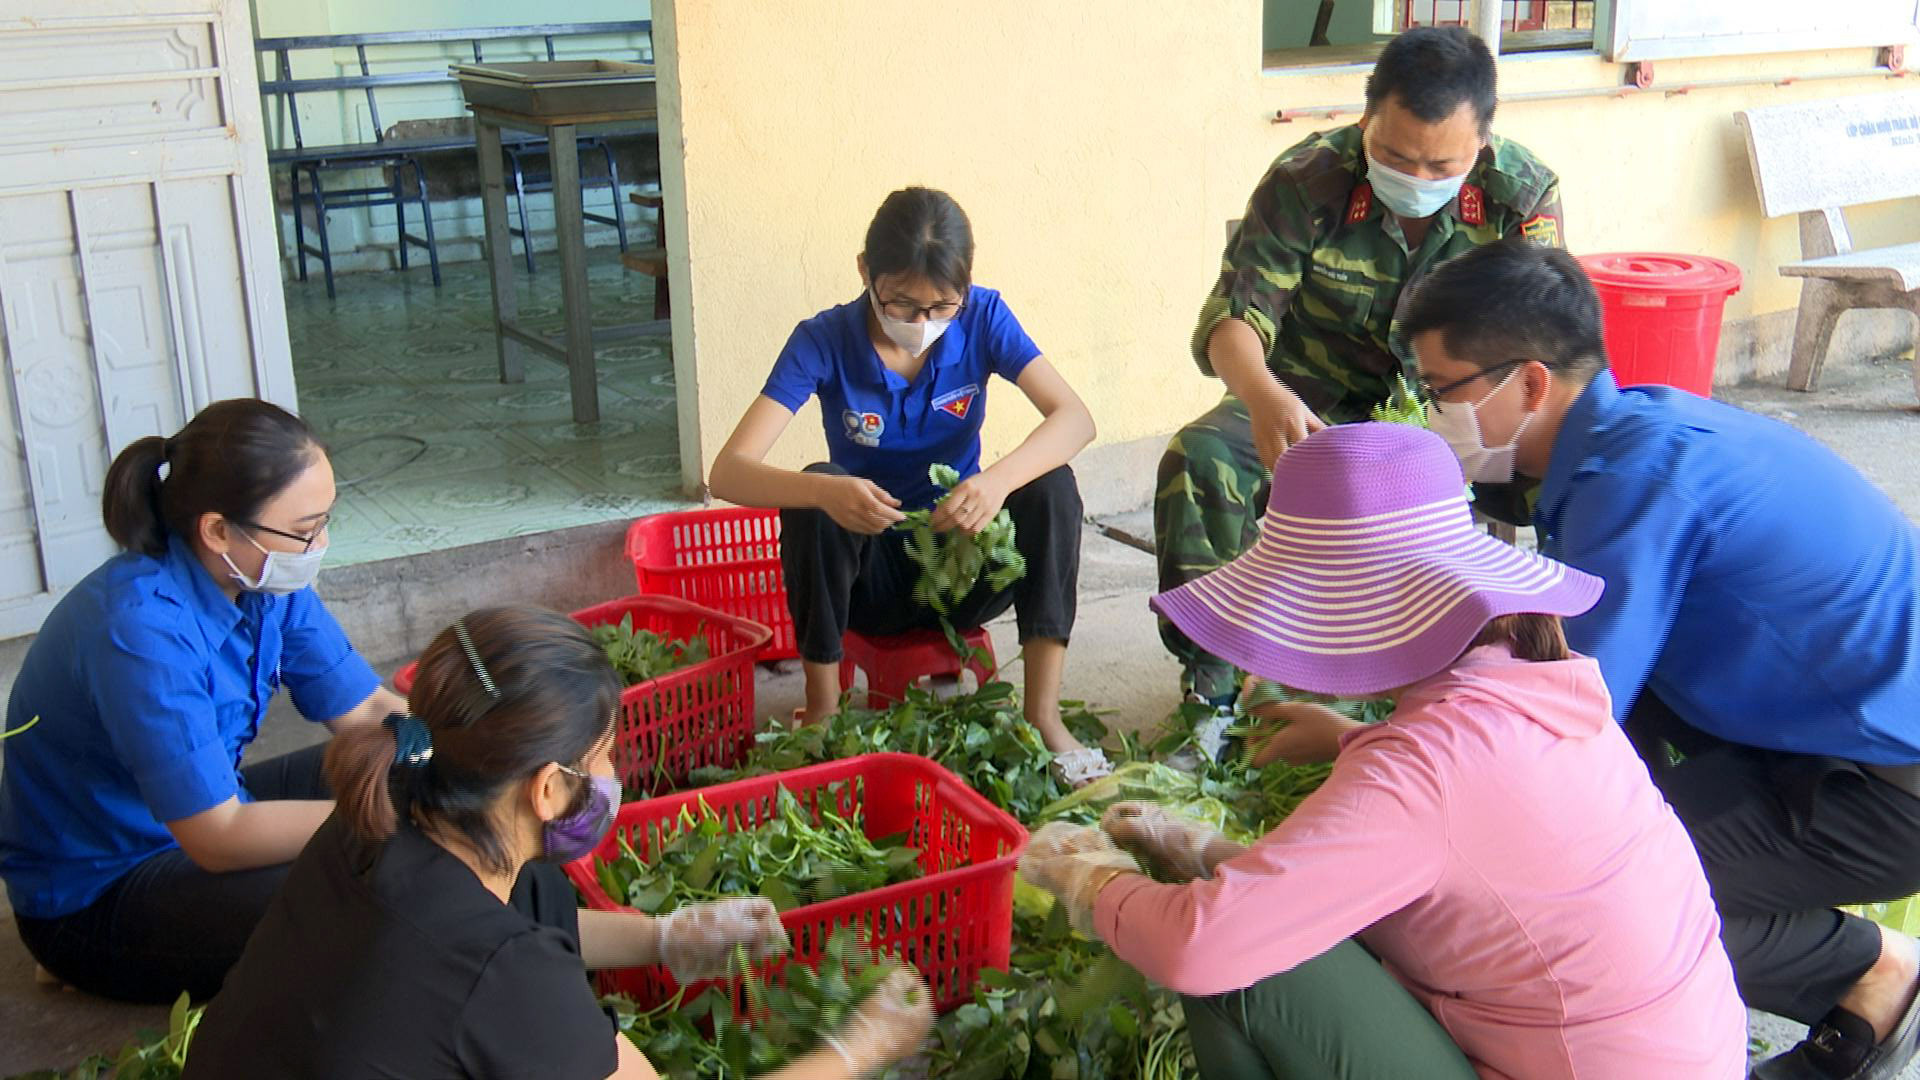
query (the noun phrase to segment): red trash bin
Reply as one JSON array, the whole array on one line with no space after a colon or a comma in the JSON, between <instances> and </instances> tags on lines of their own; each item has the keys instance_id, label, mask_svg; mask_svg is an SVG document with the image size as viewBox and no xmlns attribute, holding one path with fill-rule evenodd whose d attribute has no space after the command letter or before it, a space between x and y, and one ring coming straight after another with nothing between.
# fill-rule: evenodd
<instances>
[{"instance_id":1,"label":"red trash bin","mask_svg":"<svg viewBox=\"0 0 1920 1080\"><path fill-rule=\"evenodd\" d=\"M1595 285L1602 305L1604 337L1614 375L1620 386L1655 383L1674 386L1702 396L1710 396L1725 299L1741 288L1741 271L1731 263L1710 257L1667 253L1607 253L1582 256L1578 258Z\"/></svg>"}]
</instances>

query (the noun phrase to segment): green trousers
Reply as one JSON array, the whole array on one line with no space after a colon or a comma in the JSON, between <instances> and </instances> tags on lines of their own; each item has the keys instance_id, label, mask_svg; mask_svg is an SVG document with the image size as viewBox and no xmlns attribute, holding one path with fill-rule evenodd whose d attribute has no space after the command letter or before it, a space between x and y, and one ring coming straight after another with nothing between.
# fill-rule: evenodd
<instances>
[{"instance_id":1,"label":"green trousers","mask_svg":"<svg viewBox=\"0 0 1920 1080\"><path fill-rule=\"evenodd\" d=\"M1230 393L1214 408L1181 429L1170 442L1159 464L1153 510L1159 590L1167 591L1215 569L1241 554L1256 538L1270 489L1270 472L1257 461L1247 408ZM1186 688L1211 699L1237 690L1235 668L1198 647L1163 617L1159 628L1164 645L1184 665Z\"/></svg>"},{"instance_id":2,"label":"green trousers","mask_svg":"<svg viewBox=\"0 0 1920 1080\"><path fill-rule=\"evenodd\" d=\"M1242 990L1208 998L1185 998L1183 1002L1198 1068L1204 1080L1476 1080L1476 1071L1439 1023L1356 941L1347 940L1317 958Z\"/></svg>"}]
</instances>

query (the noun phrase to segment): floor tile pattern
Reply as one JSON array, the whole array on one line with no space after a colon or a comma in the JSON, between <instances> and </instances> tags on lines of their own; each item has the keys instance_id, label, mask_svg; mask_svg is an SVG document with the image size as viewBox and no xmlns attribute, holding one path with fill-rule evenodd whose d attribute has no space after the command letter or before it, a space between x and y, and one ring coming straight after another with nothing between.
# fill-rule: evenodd
<instances>
[{"instance_id":1,"label":"floor tile pattern","mask_svg":"<svg viewBox=\"0 0 1920 1080\"><path fill-rule=\"evenodd\" d=\"M685 507L680 490L674 377L668 338L630 339L597 352L601 422L573 424L565 369L553 361L530 357L524 384L500 383L485 264L447 264L442 287L434 289L424 269L341 275L337 300L329 301L318 279L286 282L289 329L300 409L331 447L341 494L334 518L331 563L364 562ZM596 323L610 325L648 319L652 310L652 280L624 271L611 249L589 252L589 278ZM558 271L550 259L539 275L517 274L522 322L556 335L561 327Z\"/></svg>"}]
</instances>

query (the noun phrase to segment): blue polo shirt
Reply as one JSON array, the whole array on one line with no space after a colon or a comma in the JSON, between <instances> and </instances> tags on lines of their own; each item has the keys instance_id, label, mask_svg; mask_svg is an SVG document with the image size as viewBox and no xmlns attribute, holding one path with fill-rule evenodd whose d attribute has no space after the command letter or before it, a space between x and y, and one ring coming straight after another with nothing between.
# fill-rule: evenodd
<instances>
[{"instance_id":1,"label":"blue polo shirt","mask_svg":"<svg viewBox=\"0 0 1920 1080\"><path fill-rule=\"evenodd\" d=\"M928 481L927 468L936 461L953 466L963 479L978 472L987 378L996 374L1012 382L1040 352L996 291L974 285L953 324L932 347L919 374L911 383L885 366L872 344L867 328L868 294L813 316L797 326L776 362L761 393L796 413L812 395L821 398L822 421L831 461L851 474L876 482L910 510L929 507L941 492Z\"/></svg>"},{"instance_id":2,"label":"blue polo shirt","mask_svg":"<svg viewBox=\"0 0 1920 1080\"><path fill-rule=\"evenodd\" d=\"M140 861L177 845L163 823L191 816L237 796L250 801L236 770L276 691L284 684L302 715L314 720L336 719L364 702L380 683L311 588L283 597L247 591L231 602L183 542L174 539L164 557L122 552L80 581L50 614L26 656L8 702L6 727L12 731L38 715L37 725L6 740L0 766L0 868L14 909L29 917L54 918L81 910Z\"/></svg>"},{"instance_id":3,"label":"blue polo shirt","mask_svg":"<svg viewBox=\"0 0 1920 1080\"><path fill-rule=\"evenodd\" d=\"M1535 516L1543 552L1606 580L1599 606L1565 624L1571 646L1597 658L1622 720L1644 688L1652 691L1690 725L1731 742L1886 766L1920 762L1920 540L1914 527L1882 492L1826 447L1783 423L1671 388L1638 386L1622 390L1604 371L1572 406L1556 438Z\"/></svg>"}]
</instances>

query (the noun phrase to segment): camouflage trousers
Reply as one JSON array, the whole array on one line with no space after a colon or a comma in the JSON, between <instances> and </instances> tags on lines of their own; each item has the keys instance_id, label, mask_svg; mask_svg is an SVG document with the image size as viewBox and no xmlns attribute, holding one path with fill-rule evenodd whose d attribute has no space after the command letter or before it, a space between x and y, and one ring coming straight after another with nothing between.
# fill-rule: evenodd
<instances>
[{"instance_id":1,"label":"camouflage trousers","mask_svg":"<svg viewBox=\"0 0 1920 1080\"><path fill-rule=\"evenodd\" d=\"M1156 556L1160 591L1174 588L1221 566L1249 548L1257 535L1270 493L1271 473L1257 459L1247 407L1230 393L1212 409L1182 428L1171 441L1159 464L1153 509ZM1162 617L1159 630L1166 648L1183 663L1186 689L1213 699L1238 690L1236 668L1204 651Z\"/></svg>"}]
</instances>

